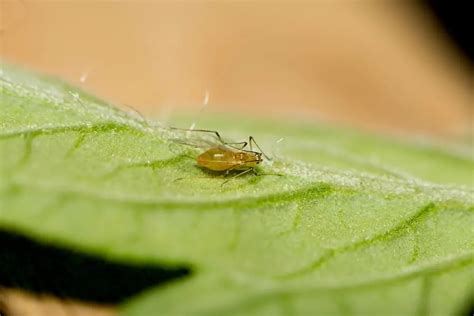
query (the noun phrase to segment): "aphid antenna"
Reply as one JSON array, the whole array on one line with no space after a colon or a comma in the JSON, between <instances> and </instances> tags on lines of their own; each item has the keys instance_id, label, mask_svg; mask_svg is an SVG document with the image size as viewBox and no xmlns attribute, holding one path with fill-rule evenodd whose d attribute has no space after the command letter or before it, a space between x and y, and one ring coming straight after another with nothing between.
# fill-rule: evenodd
<instances>
[{"instance_id":1,"label":"aphid antenna","mask_svg":"<svg viewBox=\"0 0 474 316\"><path fill-rule=\"evenodd\" d=\"M252 147L252 143L257 147L260 152L267 160L272 161L273 159L264 153L262 149L260 147L256 142L253 136L249 136L249 143L250 149L253 153L254 152Z\"/></svg>"}]
</instances>

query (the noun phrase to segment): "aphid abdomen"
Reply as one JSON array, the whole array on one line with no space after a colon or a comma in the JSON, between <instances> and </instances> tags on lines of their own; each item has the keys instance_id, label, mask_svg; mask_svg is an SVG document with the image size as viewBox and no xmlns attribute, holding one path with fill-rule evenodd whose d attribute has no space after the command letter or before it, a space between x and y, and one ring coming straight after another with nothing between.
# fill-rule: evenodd
<instances>
[{"instance_id":1,"label":"aphid abdomen","mask_svg":"<svg viewBox=\"0 0 474 316\"><path fill-rule=\"evenodd\" d=\"M199 166L212 170L217 171L225 171L233 169L233 167L240 164L240 162L235 160L234 152L227 150L223 150L219 148L212 148L198 156L196 161Z\"/></svg>"}]
</instances>

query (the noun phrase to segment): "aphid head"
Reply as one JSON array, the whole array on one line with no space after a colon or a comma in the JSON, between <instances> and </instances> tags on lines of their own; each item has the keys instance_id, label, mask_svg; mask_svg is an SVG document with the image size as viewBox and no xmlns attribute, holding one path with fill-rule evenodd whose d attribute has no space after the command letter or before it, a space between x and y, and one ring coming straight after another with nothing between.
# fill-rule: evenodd
<instances>
[{"instance_id":1,"label":"aphid head","mask_svg":"<svg viewBox=\"0 0 474 316\"><path fill-rule=\"evenodd\" d=\"M241 161L249 163L253 163L258 164L263 161L262 154L263 153L251 151L243 151L239 153L238 154L237 158Z\"/></svg>"}]
</instances>

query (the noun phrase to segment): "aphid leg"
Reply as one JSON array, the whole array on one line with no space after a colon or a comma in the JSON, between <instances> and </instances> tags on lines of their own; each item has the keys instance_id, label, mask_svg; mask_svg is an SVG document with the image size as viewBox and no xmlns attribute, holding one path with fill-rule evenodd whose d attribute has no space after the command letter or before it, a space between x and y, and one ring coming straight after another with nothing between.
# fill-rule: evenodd
<instances>
[{"instance_id":1,"label":"aphid leg","mask_svg":"<svg viewBox=\"0 0 474 316\"><path fill-rule=\"evenodd\" d=\"M243 142L225 142L224 144L231 147L241 150L242 150L249 144L245 141L241 141ZM239 147L233 145L235 145L242 145Z\"/></svg>"},{"instance_id":2,"label":"aphid leg","mask_svg":"<svg viewBox=\"0 0 474 316\"><path fill-rule=\"evenodd\" d=\"M201 129L187 129L174 127L170 127L170 129L186 131L191 132L195 132L210 133L215 135L220 142L224 145L232 147L241 150L245 148L248 144L246 141L240 142L225 142L217 131ZM238 144L242 146L240 147L232 146L235 145Z\"/></svg>"},{"instance_id":3,"label":"aphid leg","mask_svg":"<svg viewBox=\"0 0 474 316\"><path fill-rule=\"evenodd\" d=\"M230 178L225 180L221 185L222 186L232 180L238 177L253 171L255 174L255 172L254 168L250 168L248 169L247 169L235 175Z\"/></svg>"},{"instance_id":4,"label":"aphid leg","mask_svg":"<svg viewBox=\"0 0 474 316\"><path fill-rule=\"evenodd\" d=\"M218 132L217 131L201 129L190 129L174 127L170 127L170 129L177 130L192 132L198 132L209 133L213 134L218 138L221 143L225 144L225 143Z\"/></svg>"},{"instance_id":5,"label":"aphid leg","mask_svg":"<svg viewBox=\"0 0 474 316\"><path fill-rule=\"evenodd\" d=\"M175 139L173 139L173 142L180 144L186 145L188 146L197 148L201 148L201 147L195 144L190 143L183 141Z\"/></svg>"},{"instance_id":6,"label":"aphid leg","mask_svg":"<svg viewBox=\"0 0 474 316\"><path fill-rule=\"evenodd\" d=\"M271 161L272 159L272 158L266 155L256 142L254 138L252 137L254 136L249 136L249 141L250 151L253 151L252 143L254 144L263 155L266 159Z\"/></svg>"}]
</instances>

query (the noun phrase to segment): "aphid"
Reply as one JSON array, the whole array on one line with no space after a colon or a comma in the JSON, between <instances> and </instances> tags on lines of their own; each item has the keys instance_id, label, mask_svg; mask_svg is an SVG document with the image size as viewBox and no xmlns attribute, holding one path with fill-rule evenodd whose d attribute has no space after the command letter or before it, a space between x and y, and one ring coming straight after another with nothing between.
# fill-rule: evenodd
<instances>
[{"instance_id":1,"label":"aphid","mask_svg":"<svg viewBox=\"0 0 474 316\"><path fill-rule=\"evenodd\" d=\"M189 132L197 132L214 134L217 138L220 144L215 145L215 139L213 142L202 140L196 143L192 143L181 139L173 139L174 142L201 148L207 148L206 151L197 156L196 161L198 166L212 171L225 173L227 175L232 171L241 171L222 183L222 185L235 178L250 172L258 175L255 169L262 162L264 157L268 160L272 160L261 149L252 136L249 136L249 141L235 142L225 142L217 131L201 129L186 129L173 127L169 127L170 130L177 130ZM147 121L142 114L130 106L126 106L139 115L143 122L148 125ZM71 92L69 92L77 101L81 103L78 96ZM254 151L253 146L257 147L258 151ZM248 145L250 150L245 149ZM206 93L206 99L208 98Z\"/></svg>"},{"instance_id":2,"label":"aphid","mask_svg":"<svg viewBox=\"0 0 474 316\"><path fill-rule=\"evenodd\" d=\"M210 133L216 136L220 143L216 145L211 146L204 152L197 156L196 161L197 165L203 168L213 171L225 173L226 175L235 170L241 171L223 183L224 184L230 180L250 172L253 172L257 175L255 168L261 163L263 162L263 157L271 161L271 158L265 155L252 136L250 136L248 142L225 142L217 131L197 129L187 130L189 129L170 128L176 130L184 130L190 132L195 132ZM201 146L180 141L178 142L197 147L201 147ZM253 146L257 147L259 151L254 151ZM249 146L250 150L244 149Z\"/></svg>"}]
</instances>

